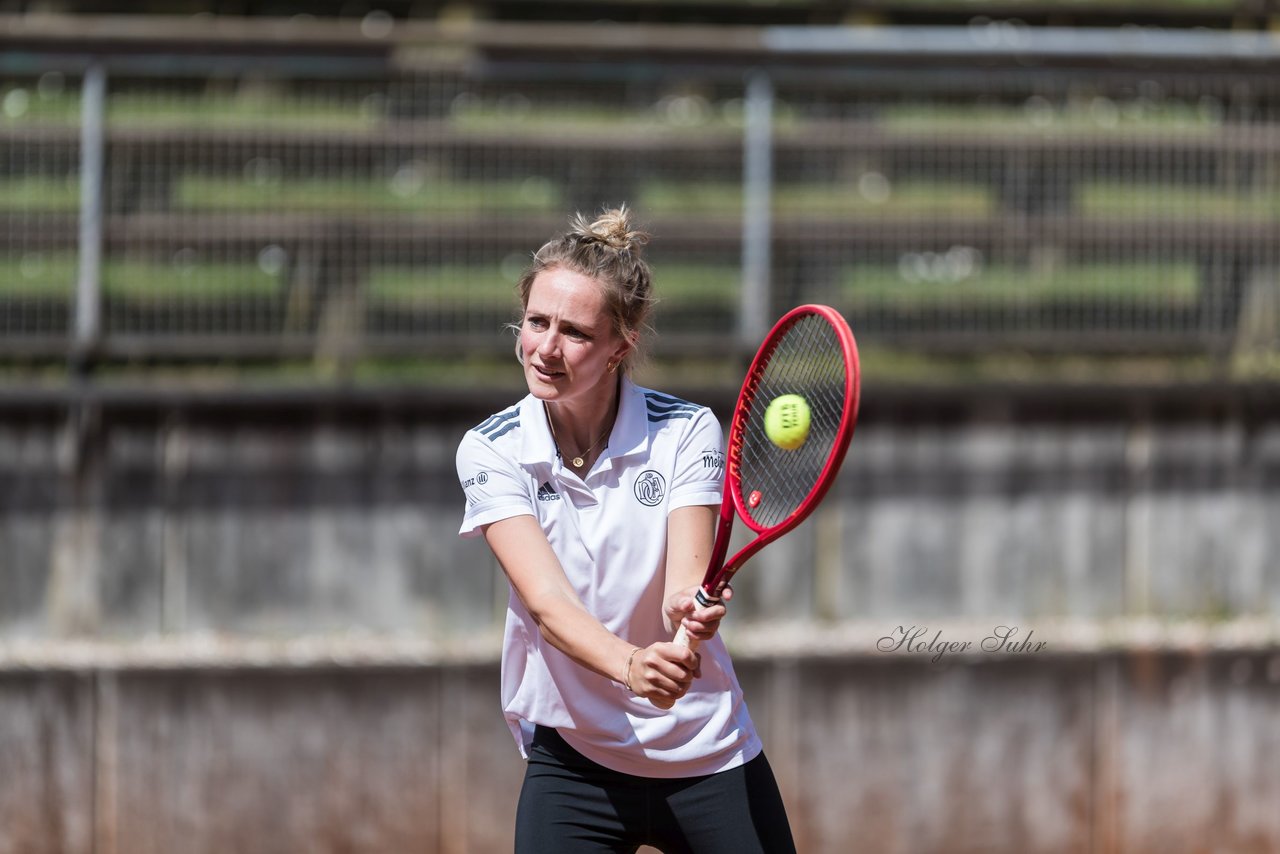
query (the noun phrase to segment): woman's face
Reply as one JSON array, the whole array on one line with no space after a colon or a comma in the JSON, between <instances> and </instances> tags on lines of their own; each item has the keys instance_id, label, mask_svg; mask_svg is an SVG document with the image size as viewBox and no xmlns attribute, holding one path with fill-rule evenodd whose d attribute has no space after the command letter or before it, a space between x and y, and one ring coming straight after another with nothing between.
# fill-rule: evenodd
<instances>
[{"instance_id":1,"label":"woman's face","mask_svg":"<svg viewBox=\"0 0 1280 854\"><path fill-rule=\"evenodd\" d=\"M520 328L519 344L527 383L531 393L539 399L558 402L587 399L594 394L611 394L614 374L608 370L609 362L620 362L630 346L616 331L605 305L603 289L595 279L557 266L540 272L532 283Z\"/></svg>"}]
</instances>

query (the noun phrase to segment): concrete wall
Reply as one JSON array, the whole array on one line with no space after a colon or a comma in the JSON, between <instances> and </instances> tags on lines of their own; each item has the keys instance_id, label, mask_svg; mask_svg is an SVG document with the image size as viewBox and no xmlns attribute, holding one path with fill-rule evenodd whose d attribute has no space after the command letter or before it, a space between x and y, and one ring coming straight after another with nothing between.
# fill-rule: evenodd
<instances>
[{"instance_id":1,"label":"concrete wall","mask_svg":"<svg viewBox=\"0 0 1280 854\"><path fill-rule=\"evenodd\" d=\"M118 637L197 632L280 635L357 630L443 637L499 623L505 586L484 546L455 537L462 507L452 457L461 433L505 402L489 394L449 407L447 396L263 396L106 398L78 412L64 401L0 407L0 637ZM1280 425L1278 395L1238 390L1198 402L1194 390L1173 403L1146 395L992 403L957 396L870 394L844 472L831 497L804 528L764 551L741 576L735 619L859 620L1012 617L1095 619L1141 616L1208 619L1280 617Z\"/></svg>"},{"instance_id":2,"label":"concrete wall","mask_svg":"<svg viewBox=\"0 0 1280 854\"><path fill-rule=\"evenodd\" d=\"M788 660L742 657L740 675L785 797L800 850L815 854L953 852L1275 852L1280 842L1280 651L959 658L936 665L915 656L838 656ZM383 668L253 668L0 671L0 852L7 854L273 852L508 852L522 765L497 711L497 667L481 664Z\"/></svg>"},{"instance_id":3,"label":"concrete wall","mask_svg":"<svg viewBox=\"0 0 1280 854\"><path fill-rule=\"evenodd\" d=\"M164 407L95 413L85 436L77 437L58 408L0 421L0 574L0 637L134 637L153 633L218 632L278 635L354 629L439 634L476 622L493 623L500 579L483 547L458 540L461 493L453 472L453 449L467 425L440 423L425 416L383 419L361 407L339 414L267 404L228 412L217 406L196 414Z\"/></svg>"},{"instance_id":4,"label":"concrete wall","mask_svg":"<svg viewBox=\"0 0 1280 854\"><path fill-rule=\"evenodd\" d=\"M841 481L819 515L744 569L727 635L804 852L1169 852L1280 851L1280 564L1280 400L1266 389L1226 388L1171 395L1156 390L872 392ZM451 460L458 436L503 402L481 394L325 393L216 394L101 393L0 398L0 852L482 852L507 850L521 765L498 714L495 645L506 585L482 546L455 537L461 502ZM1002 624L1048 645L991 654L979 642ZM971 642L939 658L927 642ZM893 640L918 629L914 646Z\"/></svg>"}]
</instances>

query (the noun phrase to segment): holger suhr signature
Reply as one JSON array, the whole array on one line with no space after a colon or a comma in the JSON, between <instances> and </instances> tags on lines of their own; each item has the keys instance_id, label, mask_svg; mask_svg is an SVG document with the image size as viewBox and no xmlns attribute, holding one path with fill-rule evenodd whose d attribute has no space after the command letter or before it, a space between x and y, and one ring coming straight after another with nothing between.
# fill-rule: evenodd
<instances>
[{"instance_id":1,"label":"holger suhr signature","mask_svg":"<svg viewBox=\"0 0 1280 854\"><path fill-rule=\"evenodd\" d=\"M876 647L880 652L904 652L930 655L931 662L938 663L946 654L966 652L974 648L974 641L944 640L941 628L936 630L930 638L930 628L922 626L905 626L899 625L888 635L877 640ZM1035 631L1030 629L1022 639L1014 640L1020 633L1019 627L1002 625L994 628L991 633L978 642L978 647L981 651L989 653L1022 654L1042 652L1048 645L1045 641L1031 641Z\"/></svg>"}]
</instances>

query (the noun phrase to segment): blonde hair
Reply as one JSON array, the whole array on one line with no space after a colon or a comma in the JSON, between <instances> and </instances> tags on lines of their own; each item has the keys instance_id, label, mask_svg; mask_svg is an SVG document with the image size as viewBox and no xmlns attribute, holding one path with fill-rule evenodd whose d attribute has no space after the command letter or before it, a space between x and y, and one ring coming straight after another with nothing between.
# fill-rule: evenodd
<instances>
[{"instance_id":1,"label":"blonde hair","mask_svg":"<svg viewBox=\"0 0 1280 854\"><path fill-rule=\"evenodd\" d=\"M591 223L579 212L571 218L569 231L545 243L534 255L532 263L525 270L516 284L522 311L527 307L533 281L543 270L564 268L597 280L603 289L606 307L612 319L615 333L634 344L620 367L628 371L636 357L640 338L649 332L648 320L654 304L650 268L641 256L643 247L649 242L649 235L633 226L630 212L625 205L605 210Z\"/></svg>"}]
</instances>

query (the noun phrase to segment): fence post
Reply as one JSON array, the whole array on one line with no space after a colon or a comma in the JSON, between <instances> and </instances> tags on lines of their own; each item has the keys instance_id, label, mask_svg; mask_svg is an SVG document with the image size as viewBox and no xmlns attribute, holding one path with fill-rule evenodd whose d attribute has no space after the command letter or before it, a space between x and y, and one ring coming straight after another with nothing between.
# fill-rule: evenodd
<instances>
[{"instance_id":1,"label":"fence post","mask_svg":"<svg viewBox=\"0 0 1280 854\"><path fill-rule=\"evenodd\" d=\"M86 366L98 344L101 332L101 281L102 221L105 135L104 129L106 83L106 72L99 63L87 68L83 81L81 115L79 261L72 352L73 365L82 370Z\"/></svg>"},{"instance_id":2,"label":"fence post","mask_svg":"<svg viewBox=\"0 0 1280 854\"><path fill-rule=\"evenodd\" d=\"M69 355L70 385L77 393L69 399L59 453L61 457L60 473L71 495L65 507L58 512L50 581L50 600L57 630L64 634L93 635L100 629L102 606L99 584L101 565L103 472L99 464L101 427L99 406L90 393L90 377L100 338L102 215L106 73L100 64L88 66L83 80L81 105L79 263Z\"/></svg>"},{"instance_id":3,"label":"fence post","mask_svg":"<svg viewBox=\"0 0 1280 854\"><path fill-rule=\"evenodd\" d=\"M774 89L767 71L754 71L746 79L744 118L742 287L739 309L739 342L744 352L753 353L768 330L771 299L771 264L772 132Z\"/></svg>"}]
</instances>

